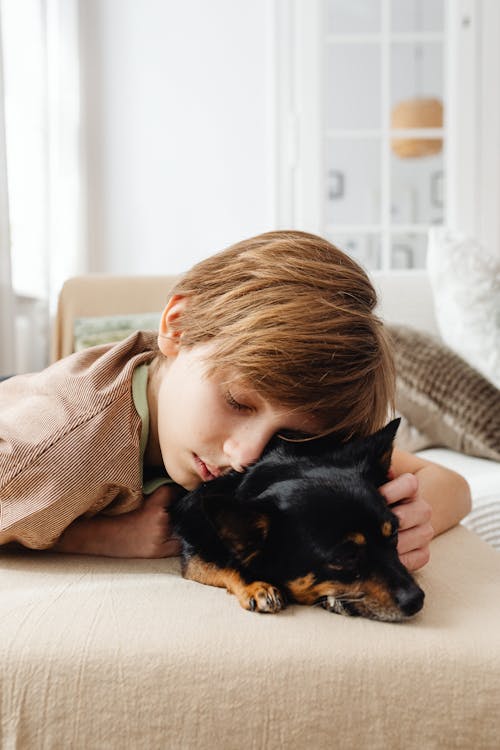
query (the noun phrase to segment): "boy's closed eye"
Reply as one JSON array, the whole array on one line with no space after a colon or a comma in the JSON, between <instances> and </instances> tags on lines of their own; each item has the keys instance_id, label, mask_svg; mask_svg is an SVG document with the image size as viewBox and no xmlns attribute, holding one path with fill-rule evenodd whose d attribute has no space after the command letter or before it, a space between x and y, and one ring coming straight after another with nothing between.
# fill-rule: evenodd
<instances>
[{"instance_id":1,"label":"boy's closed eye","mask_svg":"<svg viewBox=\"0 0 500 750\"><path fill-rule=\"evenodd\" d=\"M251 414L266 410L268 406L263 398L258 394L245 388L236 389L225 386L223 390L223 397L225 402L231 409L240 414ZM293 442L299 442L314 439L321 430L314 431L291 427L289 428L277 429L275 433L278 437L286 441ZM282 417L285 424L287 419L287 409Z\"/></svg>"},{"instance_id":2,"label":"boy's closed eye","mask_svg":"<svg viewBox=\"0 0 500 750\"><path fill-rule=\"evenodd\" d=\"M227 404L233 409L240 412L243 411L251 411L252 407L248 405L243 403L235 398L229 390L226 390L224 394L225 399Z\"/></svg>"}]
</instances>

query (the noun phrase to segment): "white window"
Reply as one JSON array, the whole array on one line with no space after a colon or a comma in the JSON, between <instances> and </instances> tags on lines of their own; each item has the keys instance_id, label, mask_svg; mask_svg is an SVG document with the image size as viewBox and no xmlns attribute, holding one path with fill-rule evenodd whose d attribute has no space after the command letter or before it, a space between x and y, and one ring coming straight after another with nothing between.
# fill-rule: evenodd
<instances>
[{"instance_id":1,"label":"white window","mask_svg":"<svg viewBox=\"0 0 500 750\"><path fill-rule=\"evenodd\" d=\"M4 71L6 138L13 285L17 294L27 297L46 299L48 295L47 228L47 163L45 143L46 137L46 80L43 19L39 0L2 0L2 24Z\"/></svg>"},{"instance_id":2,"label":"white window","mask_svg":"<svg viewBox=\"0 0 500 750\"><path fill-rule=\"evenodd\" d=\"M479 88L477 60L478 0L298 0L278 1L276 5L277 73L278 107L277 124L279 151L277 162L278 186L277 213L279 225L306 229L326 236L369 269L424 268L428 229L446 223L477 235L478 223L473 206L477 196L477 117L474 121L468 105ZM482 20L498 13L482 4Z\"/></svg>"},{"instance_id":3,"label":"white window","mask_svg":"<svg viewBox=\"0 0 500 750\"><path fill-rule=\"evenodd\" d=\"M58 292L64 279L85 269L81 224L81 195L78 33L78 0L0 0L1 20L8 205L10 236L10 265L12 273L15 356L15 372L38 370L46 364L50 331L49 312L54 310Z\"/></svg>"}]
</instances>

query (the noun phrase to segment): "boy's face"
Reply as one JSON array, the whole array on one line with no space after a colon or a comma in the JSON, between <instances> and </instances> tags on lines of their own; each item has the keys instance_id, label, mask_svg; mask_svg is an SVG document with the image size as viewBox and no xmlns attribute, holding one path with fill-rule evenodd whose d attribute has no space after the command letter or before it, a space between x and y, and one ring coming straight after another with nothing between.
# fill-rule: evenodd
<instances>
[{"instance_id":1,"label":"boy's face","mask_svg":"<svg viewBox=\"0 0 500 750\"><path fill-rule=\"evenodd\" d=\"M181 348L169 352L167 360L151 380L148 392L150 407L154 412L151 421L153 453L160 451L167 472L174 481L189 490L232 469L241 471L259 458L267 443L275 433L318 434L322 429L317 419L273 405L251 388L243 385L235 379L220 376L206 377L207 358L210 354L210 345L200 345L189 349Z\"/></svg>"}]
</instances>

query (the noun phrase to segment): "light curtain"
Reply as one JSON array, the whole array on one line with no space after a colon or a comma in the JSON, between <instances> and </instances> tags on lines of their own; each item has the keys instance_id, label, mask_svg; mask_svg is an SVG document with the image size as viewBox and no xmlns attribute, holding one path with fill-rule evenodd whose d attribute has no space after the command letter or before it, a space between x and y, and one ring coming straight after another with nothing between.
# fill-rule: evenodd
<instances>
[{"instance_id":1,"label":"light curtain","mask_svg":"<svg viewBox=\"0 0 500 750\"><path fill-rule=\"evenodd\" d=\"M81 211L80 84L78 29L78 0L0 0L0 17L3 36L2 63L3 83L0 87L0 277L1 289L0 312L0 375L39 370L48 363L50 336L50 311L54 311L58 293L64 280L87 270L82 241Z\"/></svg>"},{"instance_id":2,"label":"light curtain","mask_svg":"<svg viewBox=\"0 0 500 750\"><path fill-rule=\"evenodd\" d=\"M15 345L15 304L12 283L10 248L10 234L8 188L5 129L4 92L3 60L2 47L2 27L0 14L0 376L13 374L16 368Z\"/></svg>"}]
</instances>

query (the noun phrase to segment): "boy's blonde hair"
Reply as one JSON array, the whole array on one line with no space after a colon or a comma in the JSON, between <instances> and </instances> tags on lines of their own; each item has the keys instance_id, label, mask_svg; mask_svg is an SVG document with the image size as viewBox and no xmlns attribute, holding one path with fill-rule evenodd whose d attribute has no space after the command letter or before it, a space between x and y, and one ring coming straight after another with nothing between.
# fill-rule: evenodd
<instances>
[{"instance_id":1,"label":"boy's blonde hair","mask_svg":"<svg viewBox=\"0 0 500 750\"><path fill-rule=\"evenodd\" d=\"M385 424L389 407L393 404L394 368L385 329L373 311L377 301L375 291L366 273L347 255L321 237L298 231L273 231L242 241L195 265L177 284L172 293L186 296L189 302L175 324L182 333L180 345L189 347L210 341L215 345L209 361L209 374L230 372L274 404L283 405L320 417L328 432L333 432L342 440L371 433Z\"/></svg>"}]
</instances>

